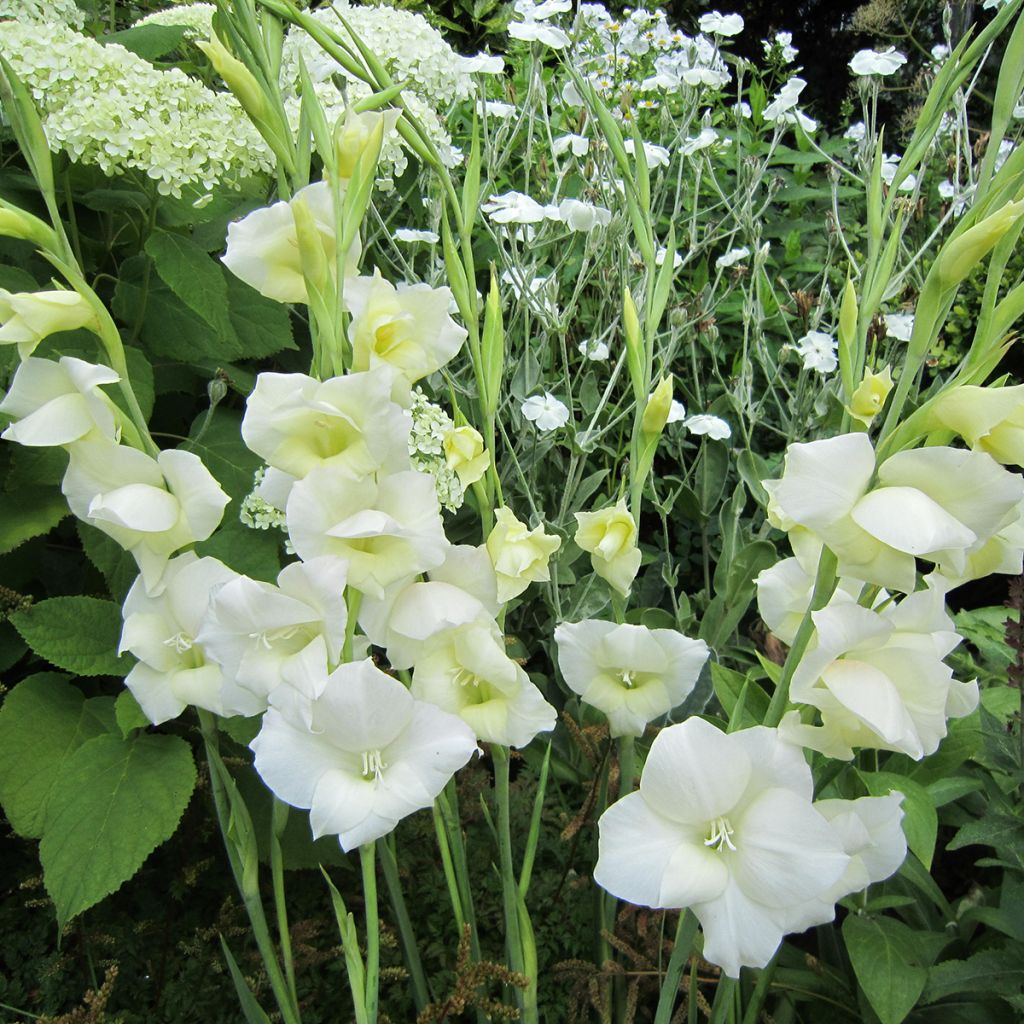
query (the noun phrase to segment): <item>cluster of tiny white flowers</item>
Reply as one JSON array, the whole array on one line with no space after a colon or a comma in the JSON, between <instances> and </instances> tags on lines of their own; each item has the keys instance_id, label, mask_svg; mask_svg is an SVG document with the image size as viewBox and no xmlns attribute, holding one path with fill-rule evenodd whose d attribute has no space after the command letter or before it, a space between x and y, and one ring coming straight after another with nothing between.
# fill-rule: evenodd
<instances>
[{"instance_id":1,"label":"cluster of tiny white flowers","mask_svg":"<svg viewBox=\"0 0 1024 1024\"><path fill-rule=\"evenodd\" d=\"M80 30L84 24L84 13L73 0L0 0L0 20L13 19L27 23L51 23L64 24Z\"/></svg>"},{"instance_id":2,"label":"cluster of tiny white flowers","mask_svg":"<svg viewBox=\"0 0 1024 1024\"><path fill-rule=\"evenodd\" d=\"M336 0L336 4L319 8L311 16L344 38L348 36L334 9L384 65L395 81L408 81L402 95L412 114L421 122L445 163L452 167L459 159L442 121L450 105L469 96L474 90L473 76L462 68L463 60L422 16L390 7L351 6L344 0ZM325 53L316 42L303 31L293 29L285 40L282 64L282 81L286 94L286 112L293 127L299 123L299 54L305 63L329 123L343 115L347 101L352 104L370 95L369 86L352 76ZM381 183L386 187L391 177L401 176L407 165L407 156L396 133L385 139L380 162ZM345 80L345 96L335 84L336 75Z\"/></svg>"},{"instance_id":3,"label":"cluster of tiny white flowers","mask_svg":"<svg viewBox=\"0 0 1024 1024\"><path fill-rule=\"evenodd\" d=\"M440 504L450 511L455 511L463 504L464 496L463 488L455 471L447 465L443 445L446 435L454 429L454 423L442 408L428 400L418 387L413 393L411 406L412 426L408 443L409 453L413 468L434 478L437 495Z\"/></svg>"},{"instance_id":4,"label":"cluster of tiny white flowers","mask_svg":"<svg viewBox=\"0 0 1024 1024\"><path fill-rule=\"evenodd\" d=\"M160 26L179 26L185 29L185 38L189 40L203 40L211 37L213 15L216 9L214 5L209 3L197 3L193 4L183 4L152 13L138 20L134 25L139 26L155 25Z\"/></svg>"},{"instance_id":5,"label":"cluster of tiny white flowers","mask_svg":"<svg viewBox=\"0 0 1024 1024\"><path fill-rule=\"evenodd\" d=\"M730 81L730 73L714 41L700 33L692 37L670 25L664 12L634 9L621 19L612 16L602 4L582 4L580 8L580 40L575 52L575 58L596 90L607 99L617 102L625 92L676 93L681 88L722 87ZM649 99L638 101L637 106L655 108L659 102Z\"/></svg>"},{"instance_id":6,"label":"cluster of tiny white flowers","mask_svg":"<svg viewBox=\"0 0 1024 1024\"><path fill-rule=\"evenodd\" d=\"M272 528L286 530L287 526L285 512L271 504L259 495L258 491L268 468L262 465L256 472L254 476L254 490L244 498L240 506L239 519L246 526L252 529L265 530Z\"/></svg>"},{"instance_id":7,"label":"cluster of tiny white flowers","mask_svg":"<svg viewBox=\"0 0 1024 1024\"><path fill-rule=\"evenodd\" d=\"M0 24L0 49L30 91L39 110L51 149L65 151L75 161L99 166L104 173L112 175L136 169L155 181L160 194L180 196L183 188L194 186L209 191L218 185L238 186L244 179L272 170L272 155L230 94L212 92L177 68L162 72L124 48L113 44L105 46L88 36L54 23L30 24L3 20Z\"/></svg>"}]
</instances>

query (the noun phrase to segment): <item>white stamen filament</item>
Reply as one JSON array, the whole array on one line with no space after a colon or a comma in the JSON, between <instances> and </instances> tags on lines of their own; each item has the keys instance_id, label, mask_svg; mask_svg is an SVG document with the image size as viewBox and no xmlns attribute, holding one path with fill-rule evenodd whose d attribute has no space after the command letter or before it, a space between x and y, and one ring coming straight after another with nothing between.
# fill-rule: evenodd
<instances>
[{"instance_id":1,"label":"white stamen filament","mask_svg":"<svg viewBox=\"0 0 1024 1024\"><path fill-rule=\"evenodd\" d=\"M164 646L173 647L177 653L182 654L190 650L193 645L193 638L180 631L162 642Z\"/></svg>"},{"instance_id":2,"label":"white stamen filament","mask_svg":"<svg viewBox=\"0 0 1024 1024\"><path fill-rule=\"evenodd\" d=\"M362 777L368 780L372 778L378 780L382 779L383 772L387 765L383 762L380 749L379 750L365 751L361 754L362 759Z\"/></svg>"},{"instance_id":3,"label":"white stamen filament","mask_svg":"<svg viewBox=\"0 0 1024 1024\"><path fill-rule=\"evenodd\" d=\"M636 684L634 678L635 674L635 670L623 670L620 674L620 679L624 687L628 689L634 688Z\"/></svg>"},{"instance_id":4,"label":"white stamen filament","mask_svg":"<svg viewBox=\"0 0 1024 1024\"><path fill-rule=\"evenodd\" d=\"M731 840L734 830L726 817L718 817L711 823L708 835L704 842L705 846L716 848L719 853L726 847L732 851L736 851L736 847Z\"/></svg>"},{"instance_id":5,"label":"white stamen filament","mask_svg":"<svg viewBox=\"0 0 1024 1024\"><path fill-rule=\"evenodd\" d=\"M480 679L474 674L467 669L461 667L454 677L454 682L461 687L471 685L475 687L479 687Z\"/></svg>"}]
</instances>

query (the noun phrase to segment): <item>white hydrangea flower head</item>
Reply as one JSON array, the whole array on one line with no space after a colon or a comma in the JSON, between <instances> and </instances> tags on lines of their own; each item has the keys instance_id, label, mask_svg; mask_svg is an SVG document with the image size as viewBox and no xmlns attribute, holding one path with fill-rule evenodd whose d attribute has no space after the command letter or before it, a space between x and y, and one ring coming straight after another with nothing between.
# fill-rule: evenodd
<instances>
[{"instance_id":1,"label":"white hydrangea flower head","mask_svg":"<svg viewBox=\"0 0 1024 1024\"><path fill-rule=\"evenodd\" d=\"M24 23L47 24L60 24L79 30L83 27L85 19L84 11L72 0L0 0L0 20L13 19Z\"/></svg>"},{"instance_id":2,"label":"white hydrangea flower head","mask_svg":"<svg viewBox=\"0 0 1024 1024\"><path fill-rule=\"evenodd\" d=\"M269 173L274 165L273 155L231 94L211 91L179 69L159 70L118 44L107 45L63 25L0 20L0 48L28 88L38 108L51 150L65 152L73 161L96 166L109 176L137 170L155 182L158 193L180 197L184 188L194 188L209 192L219 187L239 188L249 179Z\"/></svg>"},{"instance_id":3,"label":"white hydrangea flower head","mask_svg":"<svg viewBox=\"0 0 1024 1024\"><path fill-rule=\"evenodd\" d=\"M455 468L451 467L446 456L445 442L454 430L454 423L443 408L429 401L420 388L413 390L411 408L412 426L408 442L409 457L412 467L421 473L431 476L434 480L438 500L443 508L453 512L462 506L464 499L464 487Z\"/></svg>"}]
</instances>

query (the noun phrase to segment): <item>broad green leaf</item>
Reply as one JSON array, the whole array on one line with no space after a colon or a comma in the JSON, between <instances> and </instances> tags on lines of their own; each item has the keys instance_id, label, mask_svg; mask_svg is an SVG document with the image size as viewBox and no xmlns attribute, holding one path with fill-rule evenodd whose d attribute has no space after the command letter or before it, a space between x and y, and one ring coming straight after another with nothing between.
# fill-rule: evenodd
<instances>
[{"instance_id":1,"label":"broad green leaf","mask_svg":"<svg viewBox=\"0 0 1024 1024\"><path fill-rule=\"evenodd\" d=\"M64 496L57 487L36 485L19 489L16 501L8 494L0 503L0 554L5 554L31 538L46 534L64 518L69 512Z\"/></svg>"},{"instance_id":2,"label":"broad green leaf","mask_svg":"<svg viewBox=\"0 0 1024 1024\"><path fill-rule=\"evenodd\" d=\"M883 1024L900 1024L912 1010L923 990L928 978L928 949L919 939L919 934L895 919L882 917L872 918L850 914L843 923L842 933L857 979L869 1002Z\"/></svg>"},{"instance_id":3,"label":"broad green leaf","mask_svg":"<svg viewBox=\"0 0 1024 1024\"><path fill-rule=\"evenodd\" d=\"M226 280L230 319L233 328L239 340L243 358L251 359L268 357L284 350L294 350L298 347L294 341L290 315L286 305L264 297L254 289L228 272Z\"/></svg>"},{"instance_id":4,"label":"broad green leaf","mask_svg":"<svg viewBox=\"0 0 1024 1024\"><path fill-rule=\"evenodd\" d=\"M121 603L138 575L138 568L134 558L110 537L94 527L79 521L76 526L85 553L90 562L101 572L113 597Z\"/></svg>"},{"instance_id":5,"label":"broad green leaf","mask_svg":"<svg viewBox=\"0 0 1024 1024\"><path fill-rule=\"evenodd\" d=\"M935 965L930 971L923 1001L931 1002L963 992L982 993L989 995L1017 995L1024 989L1024 960L1019 946L1002 949L987 949L965 960L949 960Z\"/></svg>"},{"instance_id":6,"label":"broad green leaf","mask_svg":"<svg viewBox=\"0 0 1024 1024\"><path fill-rule=\"evenodd\" d=\"M55 903L59 930L69 920L113 892L134 875L151 852L173 834L188 803L197 777L190 747L181 737L141 734L127 741L110 734L89 739L65 760L55 780L40 845L45 887Z\"/></svg>"},{"instance_id":7,"label":"broad green leaf","mask_svg":"<svg viewBox=\"0 0 1024 1024\"><path fill-rule=\"evenodd\" d=\"M745 694L743 706L746 712L750 714L756 722L762 721L771 700L761 686L747 676L713 661L709 665L716 696L730 718L741 693Z\"/></svg>"},{"instance_id":8,"label":"broad green leaf","mask_svg":"<svg viewBox=\"0 0 1024 1024\"><path fill-rule=\"evenodd\" d=\"M926 867L930 868L937 835L938 822L936 810L928 791L918 784L898 774L885 772L872 773L860 772L860 776L870 795L883 797L895 789L905 795L902 804L904 815L902 826L910 849Z\"/></svg>"},{"instance_id":9,"label":"broad green leaf","mask_svg":"<svg viewBox=\"0 0 1024 1024\"><path fill-rule=\"evenodd\" d=\"M57 491L68 466L68 455L64 449L57 447L31 447L15 445L11 451L10 468L4 479L4 490L20 495L26 487L36 487L45 486Z\"/></svg>"},{"instance_id":10,"label":"broad green leaf","mask_svg":"<svg viewBox=\"0 0 1024 1024\"><path fill-rule=\"evenodd\" d=\"M159 276L182 302L221 335L229 336L234 333L230 320L227 283L220 265L202 248L183 235L157 229L146 239L145 250L152 258Z\"/></svg>"},{"instance_id":11,"label":"broad green leaf","mask_svg":"<svg viewBox=\"0 0 1024 1024\"><path fill-rule=\"evenodd\" d=\"M121 608L113 602L82 596L67 596L47 599L11 615L14 626L36 654L60 668L85 676L109 675L124 676L131 669L132 659L116 655L122 628Z\"/></svg>"},{"instance_id":12,"label":"broad green leaf","mask_svg":"<svg viewBox=\"0 0 1024 1024\"><path fill-rule=\"evenodd\" d=\"M175 51L181 49L189 28L184 25L161 25L151 24L137 26L99 38L104 45L117 44L151 62Z\"/></svg>"},{"instance_id":13,"label":"broad green leaf","mask_svg":"<svg viewBox=\"0 0 1024 1024\"><path fill-rule=\"evenodd\" d=\"M123 689L116 699L114 707L116 724L122 736L127 738L132 731L149 726L151 722L129 689Z\"/></svg>"},{"instance_id":14,"label":"broad green leaf","mask_svg":"<svg viewBox=\"0 0 1024 1024\"><path fill-rule=\"evenodd\" d=\"M281 558L285 536L280 530L272 528L267 530L251 529L240 522L232 510L237 507L234 503L228 507L222 526L208 539L196 545L196 553L202 557L209 556L217 558L236 571L262 581L274 582L281 568Z\"/></svg>"},{"instance_id":15,"label":"broad green leaf","mask_svg":"<svg viewBox=\"0 0 1024 1024\"><path fill-rule=\"evenodd\" d=\"M183 447L201 458L206 466L234 502L239 502L254 489L254 474L262 465L260 458L247 448L241 437L241 415L234 411L218 407L208 419L205 413L199 416L193 424L190 441ZM237 516L237 504L226 509L225 519L233 513Z\"/></svg>"},{"instance_id":16,"label":"broad green leaf","mask_svg":"<svg viewBox=\"0 0 1024 1024\"><path fill-rule=\"evenodd\" d=\"M947 849L956 850L972 845L990 846L1000 852L1024 850L1024 819L1014 815L990 810L983 818L963 825L947 845Z\"/></svg>"},{"instance_id":17,"label":"broad green leaf","mask_svg":"<svg viewBox=\"0 0 1024 1024\"><path fill-rule=\"evenodd\" d=\"M91 712L82 693L67 681L67 676L57 673L40 673L24 680L7 695L0 710L0 803L15 832L26 837L37 838L42 835L46 812L55 781L64 762L83 742L104 732L103 726Z\"/></svg>"}]
</instances>

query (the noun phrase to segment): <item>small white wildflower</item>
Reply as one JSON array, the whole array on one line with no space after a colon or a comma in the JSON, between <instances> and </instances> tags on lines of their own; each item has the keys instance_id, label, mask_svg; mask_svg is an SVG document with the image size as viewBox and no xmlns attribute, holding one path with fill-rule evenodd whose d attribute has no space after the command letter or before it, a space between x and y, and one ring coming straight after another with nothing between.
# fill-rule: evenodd
<instances>
[{"instance_id":1,"label":"small white wildflower","mask_svg":"<svg viewBox=\"0 0 1024 1024\"><path fill-rule=\"evenodd\" d=\"M812 370L824 374L832 372L838 367L837 344L832 335L819 331L810 331L799 339L796 346L797 353L802 357L804 369Z\"/></svg>"},{"instance_id":2,"label":"small white wildflower","mask_svg":"<svg viewBox=\"0 0 1024 1024\"><path fill-rule=\"evenodd\" d=\"M748 247L745 246L731 249L726 253L718 258L715 263L716 269L727 269L735 265L750 255L750 251Z\"/></svg>"},{"instance_id":3,"label":"small white wildflower","mask_svg":"<svg viewBox=\"0 0 1024 1024\"><path fill-rule=\"evenodd\" d=\"M667 148L651 143L644 141L643 146L645 157L648 167L667 166L670 160L670 153ZM633 139L629 138L624 141L626 152L630 155L635 155L635 143Z\"/></svg>"},{"instance_id":4,"label":"small white wildflower","mask_svg":"<svg viewBox=\"0 0 1024 1024\"><path fill-rule=\"evenodd\" d=\"M691 433L698 435L705 435L714 440L725 440L731 437L731 429L727 422L720 418L709 414L695 414L685 420L682 425Z\"/></svg>"},{"instance_id":5,"label":"small white wildflower","mask_svg":"<svg viewBox=\"0 0 1024 1024\"><path fill-rule=\"evenodd\" d=\"M585 136L572 133L553 139L552 150L553 155L560 156L570 150L575 157L582 157L588 153L590 142Z\"/></svg>"},{"instance_id":6,"label":"small white wildflower","mask_svg":"<svg viewBox=\"0 0 1024 1024\"><path fill-rule=\"evenodd\" d=\"M744 21L741 15L737 14L723 15L717 11L713 11L700 16L698 23L701 32L727 37L738 35L743 30Z\"/></svg>"},{"instance_id":7,"label":"small white wildflower","mask_svg":"<svg viewBox=\"0 0 1024 1024\"><path fill-rule=\"evenodd\" d=\"M691 156L696 153L713 145L718 141L718 134L713 128L707 127L701 130L698 135L685 140L680 147L680 154L684 156Z\"/></svg>"},{"instance_id":8,"label":"small white wildflower","mask_svg":"<svg viewBox=\"0 0 1024 1024\"><path fill-rule=\"evenodd\" d=\"M588 360L600 362L608 360L609 354L609 348L606 342L596 338L592 338L580 342L577 347L579 352Z\"/></svg>"},{"instance_id":9,"label":"small white wildflower","mask_svg":"<svg viewBox=\"0 0 1024 1024\"><path fill-rule=\"evenodd\" d=\"M850 125L843 133L843 138L849 140L857 142L863 141L866 135L866 127L863 121L859 121Z\"/></svg>"},{"instance_id":10,"label":"small white wildflower","mask_svg":"<svg viewBox=\"0 0 1024 1024\"><path fill-rule=\"evenodd\" d=\"M667 256L667 247L659 247L655 256L655 262L657 266L662 266ZM677 250L673 255L673 269L679 269L683 263L683 257Z\"/></svg>"},{"instance_id":11,"label":"small white wildflower","mask_svg":"<svg viewBox=\"0 0 1024 1024\"><path fill-rule=\"evenodd\" d=\"M910 313L894 313L883 315L886 331L886 337L891 337L900 341L909 342L912 333L914 324L914 315Z\"/></svg>"},{"instance_id":12,"label":"small white wildflower","mask_svg":"<svg viewBox=\"0 0 1024 1024\"><path fill-rule=\"evenodd\" d=\"M510 191L500 195L492 195L481 207L482 211L497 223L533 224L544 220L548 216L545 208L535 200L520 192Z\"/></svg>"},{"instance_id":13,"label":"small white wildflower","mask_svg":"<svg viewBox=\"0 0 1024 1024\"><path fill-rule=\"evenodd\" d=\"M421 242L429 244L436 244L439 240L439 235L432 231L401 228L394 231L393 236L395 240L409 243L416 242Z\"/></svg>"},{"instance_id":14,"label":"small white wildflower","mask_svg":"<svg viewBox=\"0 0 1024 1024\"><path fill-rule=\"evenodd\" d=\"M882 52L866 49L857 52L849 62L849 66L855 75L862 76L886 76L894 73L907 62L907 58L892 46Z\"/></svg>"},{"instance_id":15,"label":"small white wildflower","mask_svg":"<svg viewBox=\"0 0 1024 1024\"><path fill-rule=\"evenodd\" d=\"M686 411L683 403L675 399L672 399L666 423L683 422L686 417Z\"/></svg>"},{"instance_id":16,"label":"small white wildflower","mask_svg":"<svg viewBox=\"0 0 1024 1024\"><path fill-rule=\"evenodd\" d=\"M517 112L517 108L512 104L496 101L484 101L483 108L488 115L503 119L512 118Z\"/></svg>"},{"instance_id":17,"label":"small white wildflower","mask_svg":"<svg viewBox=\"0 0 1024 1024\"><path fill-rule=\"evenodd\" d=\"M564 426L570 415L567 406L547 391L543 396L533 396L525 400L520 408L525 418L535 423L537 429L543 432L549 432Z\"/></svg>"}]
</instances>

